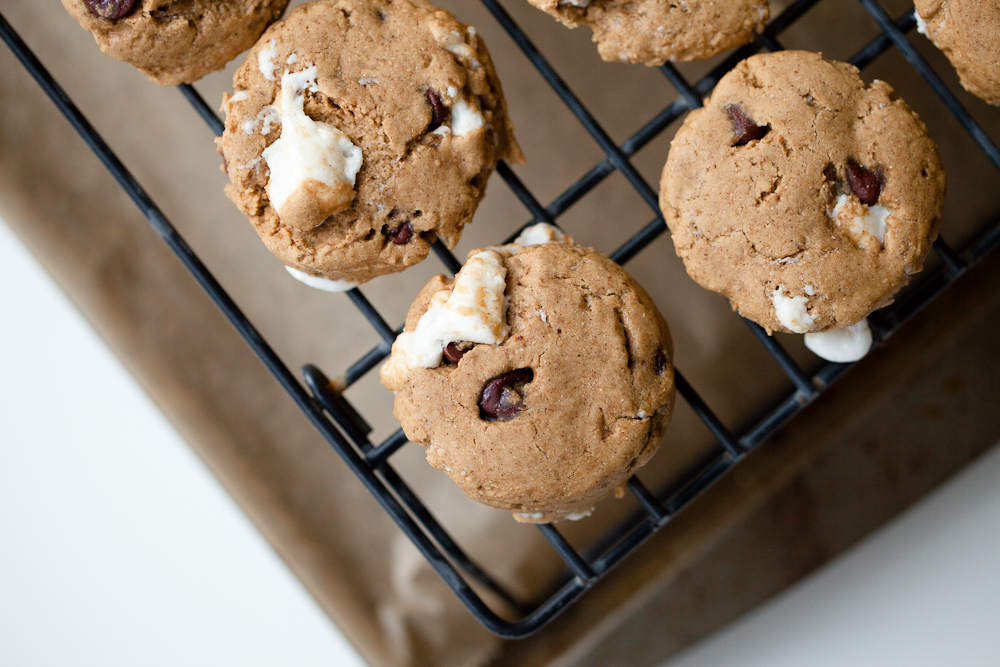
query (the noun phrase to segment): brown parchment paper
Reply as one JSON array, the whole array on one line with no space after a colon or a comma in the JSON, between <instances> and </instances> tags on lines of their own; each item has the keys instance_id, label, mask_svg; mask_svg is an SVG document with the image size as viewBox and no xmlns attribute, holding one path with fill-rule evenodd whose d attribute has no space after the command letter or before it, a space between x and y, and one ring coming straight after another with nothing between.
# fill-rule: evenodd
<instances>
[{"instance_id":1,"label":"brown parchment paper","mask_svg":"<svg viewBox=\"0 0 1000 667\"><path fill-rule=\"evenodd\" d=\"M517 645L499 641L474 621L247 349L103 168L5 48L0 53L0 213L47 268L371 665L388 665L577 664L601 647L609 655L635 610L667 588L662 578L679 576L667 563L696 562L706 543L663 538L634 555L628 566L552 629ZM333 377L377 343L375 334L344 296L316 292L290 279L221 190L225 182L211 133L176 90L157 87L136 71L103 55L56 2L4 0L2 11L291 369L313 362ZM703 291L688 279L665 233L626 267L647 288L672 327L678 367L728 426L736 432L789 387L784 375L721 298ZM441 0L441 4L481 31L492 51L528 163L514 170L544 205L598 162L602 153L479 2ZM509 515L476 505L423 461L421 448L410 445L391 462L464 548L517 594L529 600L546 593L561 572L561 564L534 529L514 524ZM585 30L569 31L523 1L504 4L616 142L623 141L676 96L658 70L600 62ZM888 53L863 75L888 80L930 126L949 173L949 192L942 235L957 247L997 208L1000 179L897 53ZM578 241L609 253L655 216L620 174L614 173L559 220ZM827 57L846 59L877 32L855 3L827 0L781 38L786 47L822 50ZM654 490L680 478L710 450L709 433L681 401L658 454L640 476ZM497 176L456 252L461 257L472 248L501 241L530 217ZM393 326L399 323L420 286L441 267L433 257L404 273L374 281L362 289ZM375 443L399 427L391 415L392 398L371 372L346 393L373 426ZM574 544L587 544L637 507L630 499L603 501L592 519L560 527ZM632 160L655 190L675 125ZM713 615L669 645L649 644L661 656L716 626L750 603ZM196 84L213 106L230 87L234 65ZM970 96L959 95L996 140L1000 114ZM919 35L915 42L956 91L961 91L946 61ZM725 520L693 509L694 534L704 537ZM795 337L780 337L806 368L818 364ZM706 71L717 60L678 66L689 78ZM778 486L747 473L763 493ZM905 4L885 3L896 17Z\"/></svg>"}]
</instances>

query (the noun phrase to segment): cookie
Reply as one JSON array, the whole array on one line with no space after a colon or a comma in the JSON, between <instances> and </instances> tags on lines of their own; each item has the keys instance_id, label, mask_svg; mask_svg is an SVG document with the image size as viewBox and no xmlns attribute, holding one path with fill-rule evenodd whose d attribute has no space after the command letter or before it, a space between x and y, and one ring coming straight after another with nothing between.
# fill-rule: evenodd
<instances>
[{"instance_id":1,"label":"cookie","mask_svg":"<svg viewBox=\"0 0 1000 667\"><path fill-rule=\"evenodd\" d=\"M930 39L946 56L959 74L961 84L970 92L993 105L1000 105L1000 0L915 0L918 30Z\"/></svg>"},{"instance_id":2,"label":"cookie","mask_svg":"<svg viewBox=\"0 0 1000 667\"><path fill-rule=\"evenodd\" d=\"M679 256L695 282L728 298L735 310L768 330L797 333L821 332L853 326L875 309L886 304L921 266L935 239L944 198L945 178L936 147L916 114L881 80L866 87L852 65L824 60L820 55L806 52L779 52L748 57L722 78L703 108L692 112L674 138L661 179L660 204Z\"/></svg>"},{"instance_id":3,"label":"cookie","mask_svg":"<svg viewBox=\"0 0 1000 667\"><path fill-rule=\"evenodd\" d=\"M383 385L396 393L394 412L409 440L426 445L427 461L448 474L473 500L513 512L518 521L540 523L588 515L596 500L621 484L653 455L672 410L674 394L671 341L667 325L644 290L614 262L593 250L573 245L546 225L532 227L515 244L474 251L455 279L436 276L423 289L409 311L405 326L380 374Z\"/></svg>"},{"instance_id":4,"label":"cookie","mask_svg":"<svg viewBox=\"0 0 1000 667\"><path fill-rule=\"evenodd\" d=\"M223 98L227 124L219 144L230 179L226 194L243 210L268 248L288 266L307 277L327 279L346 289L379 275L400 271L424 259L437 236L453 248L473 216L498 159L521 161L499 82L483 41L474 29L423 0L322 0L297 7L262 36L234 77L235 94Z\"/></svg>"},{"instance_id":5,"label":"cookie","mask_svg":"<svg viewBox=\"0 0 1000 667\"><path fill-rule=\"evenodd\" d=\"M528 0L531 4L555 17L564 24L572 28L582 24L590 26L601 58L610 62L623 61L658 67L668 61L690 61L709 57L725 50L752 41L755 32L761 32L769 15L767 0L689 0L680 3L667 0Z\"/></svg>"},{"instance_id":6,"label":"cookie","mask_svg":"<svg viewBox=\"0 0 1000 667\"><path fill-rule=\"evenodd\" d=\"M62 0L64 7L92 34L103 52L138 68L158 84L167 85L193 82L214 71L221 69L239 54L252 46L267 26L281 16L290 0Z\"/></svg>"}]
</instances>

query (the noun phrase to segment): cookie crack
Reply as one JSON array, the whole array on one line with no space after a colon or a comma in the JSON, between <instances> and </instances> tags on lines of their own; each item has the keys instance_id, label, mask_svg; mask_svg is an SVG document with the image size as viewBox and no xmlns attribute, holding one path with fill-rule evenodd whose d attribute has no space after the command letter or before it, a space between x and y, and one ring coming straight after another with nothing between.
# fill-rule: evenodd
<instances>
[{"instance_id":1,"label":"cookie crack","mask_svg":"<svg viewBox=\"0 0 1000 667\"><path fill-rule=\"evenodd\" d=\"M736 229L710 238L706 237L709 243L714 243L721 239L729 238L737 234L742 236L750 247L753 254L758 256L772 263L781 264L792 263L796 261L807 252L808 248L801 248L788 255L774 256L760 250L753 241L749 238L744 230Z\"/></svg>"},{"instance_id":2,"label":"cookie crack","mask_svg":"<svg viewBox=\"0 0 1000 667\"><path fill-rule=\"evenodd\" d=\"M538 444L541 439L539 436L539 433L537 425L531 424L533 431L532 443L535 449L539 451L548 462L549 457L546 451Z\"/></svg>"},{"instance_id":3,"label":"cookie crack","mask_svg":"<svg viewBox=\"0 0 1000 667\"><path fill-rule=\"evenodd\" d=\"M617 321L619 333L622 337L624 347L627 357L627 365L631 375L634 365L634 359L632 349L632 343L630 333L624 319L623 313L619 307L614 307L614 313Z\"/></svg>"}]
</instances>

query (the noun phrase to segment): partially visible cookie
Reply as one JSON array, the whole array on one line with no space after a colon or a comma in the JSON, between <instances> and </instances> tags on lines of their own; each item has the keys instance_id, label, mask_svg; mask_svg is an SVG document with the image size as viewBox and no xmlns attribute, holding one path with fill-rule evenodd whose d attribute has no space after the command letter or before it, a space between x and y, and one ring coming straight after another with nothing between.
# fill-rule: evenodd
<instances>
[{"instance_id":1,"label":"partially visible cookie","mask_svg":"<svg viewBox=\"0 0 1000 667\"><path fill-rule=\"evenodd\" d=\"M959 74L961 83L967 90L993 105L1000 105L1000 0L915 0L918 23L918 30L929 38L948 58Z\"/></svg>"},{"instance_id":2,"label":"partially visible cookie","mask_svg":"<svg viewBox=\"0 0 1000 667\"><path fill-rule=\"evenodd\" d=\"M137 67L157 83L164 85L193 82L214 71L221 69L240 53L251 47L268 25L281 16L290 0L62 0L64 7L91 33L104 53Z\"/></svg>"},{"instance_id":3,"label":"partially visible cookie","mask_svg":"<svg viewBox=\"0 0 1000 667\"><path fill-rule=\"evenodd\" d=\"M817 53L779 52L749 57L722 78L703 108L692 112L674 138L661 180L660 204L676 248L692 279L729 299L734 308L769 331L804 333L838 329L856 324L876 308L886 304L920 267L935 238L944 198L945 178L936 147L916 114L882 80L865 87L853 65L823 60Z\"/></svg>"},{"instance_id":4,"label":"partially visible cookie","mask_svg":"<svg viewBox=\"0 0 1000 667\"><path fill-rule=\"evenodd\" d=\"M231 181L226 193L246 214L269 249L288 266L307 277L327 279L346 289L382 274L400 271L425 258L436 236L453 248L473 216L498 159L522 160L507 113L500 84L483 41L472 28L423 0L323 0L299 6L265 33L234 77L235 94L224 99L227 126L219 144Z\"/></svg>"},{"instance_id":5,"label":"partially visible cookie","mask_svg":"<svg viewBox=\"0 0 1000 667\"><path fill-rule=\"evenodd\" d=\"M590 26L601 57L608 62L623 61L658 67L668 61L689 61L709 57L725 50L751 41L755 32L761 32L769 15L767 0L688 0L681 2L666 0L527 0L534 6L550 14L569 27L576 27L581 24Z\"/></svg>"},{"instance_id":6,"label":"partially visible cookie","mask_svg":"<svg viewBox=\"0 0 1000 667\"><path fill-rule=\"evenodd\" d=\"M512 512L518 521L540 523L586 515L598 499L621 484L653 455L672 410L674 393L671 341L667 325L644 290L615 263L597 252L563 242L521 246L517 245L474 251L455 280L437 276L426 285L410 309L405 326L381 372L382 384L396 392L394 411L409 439L427 446L427 461L445 472L474 500ZM520 239L520 244L544 241L538 228Z\"/></svg>"}]
</instances>

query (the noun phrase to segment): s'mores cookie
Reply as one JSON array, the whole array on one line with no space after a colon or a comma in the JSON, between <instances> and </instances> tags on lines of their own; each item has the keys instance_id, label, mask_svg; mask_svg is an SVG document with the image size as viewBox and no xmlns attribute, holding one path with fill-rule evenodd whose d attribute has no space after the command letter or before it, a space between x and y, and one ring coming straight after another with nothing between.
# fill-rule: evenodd
<instances>
[{"instance_id":1,"label":"s'mores cookie","mask_svg":"<svg viewBox=\"0 0 1000 667\"><path fill-rule=\"evenodd\" d=\"M680 2L665 0L527 0L534 6L550 14L569 27L574 28L582 24L590 27L600 55L605 61L614 62L622 61L657 66L669 61L690 61L709 57L725 50L751 41L756 32L761 32L769 15L767 0L687 0Z\"/></svg>"},{"instance_id":2,"label":"s'mores cookie","mask_svg":"<svg viewBox=\"0 0 1000 667\"><path fill-rule=\"evenodd\" d=\"M928 37L948 58L958 73L962 84L967 90L993 105L1000 105L1000 0L916 0L915 5L919 31Z\"/></svg>"},{"instance_id":3,"label":"s'mores cookie","mask_svg":"<svg viewBox=\"0 0 1000 667\"><path fill-rule=\"evenodd\" d=\"M380 374L383 385L396 392L394 411L409 439L425 445L428 462L445 472L474 500L513 512L517 521L541 523L587 515L598 499L621 484L653 455L672 410L674 395L671 340L667 325L644 290L615 263L593 250L573 245L553 228L543 225L531 228L514 244L474 251L456 278L435 277L426 285L410 309L405 326Z\"/></svg>"},{"instance_id":4,"label":"s'mores cookie","mask_svg":"<svg viewBox=\"0 0 1000 667\"><path fill-rule=\"evenodd\" d=\"M243 210L268 248L299 277L336 289L348 289L379 275L400 271L424 259L436 237L452 248L473 216L498 159L521 160L497 76L484 43L474 29L423 0L323 0L299 6L264 34L234 77L234 95L225 97L226 128L219 144L230 179L226 194Z\"/></svg>"},{"instance_id":5,"label":"s'mores cookie","mask_svg":"<svg viewBox=\"0 0 1000 667\"><path fill-rule=\"evenodd\" d=\"M703 108L692 112L674 138L661 180L660 203L677 251L693 280L725 296L739 313L771 331L813 334L855 326L874 309L886 304L921 266L935 239L944 199L945 177L936 147L916 114L881 80L866 87L853 66L825 60L816 53L779 52L747 58L722 79Z\"/></svg>"},{"instance_id":6,"label":"s'mores cookie","mask_svg":"<svg viewBox=\"0 0 1000 667\"><path fill-rule=\"evenodd\" d=\"M267 26L281 16L290 0L87 0L62 0L64 6L84 28L91 32L102 52L138 68L158 84L167 85L193 82L214 71L221 69L239 54L252 46Z\"/></svg>"}]
</instances>

